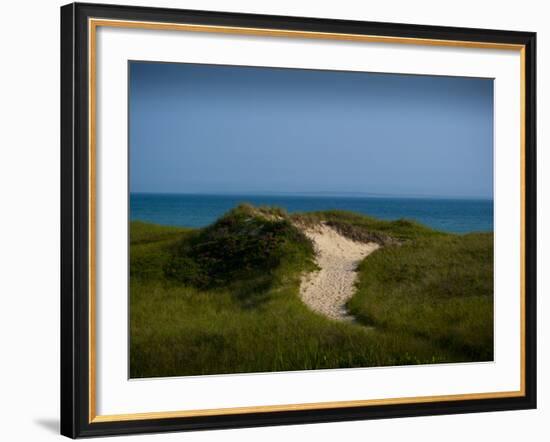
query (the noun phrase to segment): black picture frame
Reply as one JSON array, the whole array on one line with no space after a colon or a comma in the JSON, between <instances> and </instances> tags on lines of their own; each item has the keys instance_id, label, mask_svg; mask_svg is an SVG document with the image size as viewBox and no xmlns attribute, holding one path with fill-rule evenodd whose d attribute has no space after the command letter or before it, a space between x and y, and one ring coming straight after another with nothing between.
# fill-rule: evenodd
<instances>
[{"instance_id":1,"label":"black picture frame","mask_svg":"<svg viewBox=\"0 0 550 442\"><path fill-rule=\"evenodd\" d=\"M191 430L231 428L432 415L536 408L536 33L524 32L338 20L157 8L72 3L61 8L61 434L73 438L79 437ZM88 173L90 160L88 151L89 127L88 41L89 35L88 19L93 18L170 23L179 23L250 28L382 36L522 45L524 49L525 112L524 121L524 192L524 293L524 367L524 396L347 407L190 417L157 418L100 422L90 421L89 322L89 259L90 247L87 234L90 222Z\"/></svg>"}]
</instances>

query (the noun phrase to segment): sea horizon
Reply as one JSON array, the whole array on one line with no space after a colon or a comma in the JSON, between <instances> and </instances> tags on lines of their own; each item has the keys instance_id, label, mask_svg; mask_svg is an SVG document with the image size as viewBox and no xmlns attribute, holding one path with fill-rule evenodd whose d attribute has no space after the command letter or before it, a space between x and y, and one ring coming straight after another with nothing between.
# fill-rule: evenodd
<instances>
[{"instance_id":1,"label":"sea horizon","mask_svg":"<svg viewBox=\"0 0 550 442\"><path fill-rule=\"evenodd\" d=\"M149 222L157 224L199 228L213 223L221 216L243 202L258 206L275 206L283 208L290 213L332 210L345 210L385 220L407 219L418 222L438 230L454 233L493 231L493 198L471 197L428 196L367 194L355 192L287 192L271 193L267 192L213 193L130 192L130 220Z\"/></svg>"},{"instance_id":2,"label":"sea horizon","mask_svg":"<svg viewBox=\"0 0 550 442\"><path fill-rule=\"evenodd\" d=\"M321 198L328 197L370 198L421 199L465 200L470 200L493 201L493 196L461 195L412 194L397 194L377 193L344 191L218 191L194 192L177 191L173 192L167 191L130 191L129 195L178 195L201 196L296 196L317 197Z\"/></svg>"}]
</instances>

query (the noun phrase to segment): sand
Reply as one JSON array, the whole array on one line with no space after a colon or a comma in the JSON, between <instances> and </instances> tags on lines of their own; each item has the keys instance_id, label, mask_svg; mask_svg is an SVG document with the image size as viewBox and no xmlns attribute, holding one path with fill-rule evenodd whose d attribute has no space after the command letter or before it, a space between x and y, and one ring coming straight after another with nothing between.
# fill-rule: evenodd
<instances>
[{"instance_id":1,"label":"sand","mask_svg":"<svg viewBox=\"0 0 550 442\"><path fill-rule=\"evenodd\" d=\"M303 233L312 240L316 254L316 263L321 270L306 274L302 278L300 289L301 300L314 311L324 315L334 320L349 321L354 319L346 310L346 303L354 294L357 274L356 269L358 264L368 255L380 247L377 243L362 243L348 239L326 224L320 224L313 227L302 228Z\"/></svg>"}]
</instances>

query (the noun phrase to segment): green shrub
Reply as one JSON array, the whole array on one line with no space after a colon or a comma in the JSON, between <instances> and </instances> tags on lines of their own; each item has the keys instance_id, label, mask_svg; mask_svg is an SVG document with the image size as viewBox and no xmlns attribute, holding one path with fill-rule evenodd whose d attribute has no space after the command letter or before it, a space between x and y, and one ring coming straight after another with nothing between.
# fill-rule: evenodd
<instances>
[{"instance_id":1,"label":"green shrub","mask_svg":"<svg viewBox=\"0 0 550 442\"><path fill-rule=\"evenodd\" d=\"M255 209L249 206L243 205L230 211L213 224L201 230L196 234L185 238L174 248L172 258L166 268L167 276L181 282L204 288L220 287L238 281L252 280L272 273L281 265L282 261L300 249L303 253L313 255L312 243L280 212L274 209Z\"/></svg>"}]
</instances>

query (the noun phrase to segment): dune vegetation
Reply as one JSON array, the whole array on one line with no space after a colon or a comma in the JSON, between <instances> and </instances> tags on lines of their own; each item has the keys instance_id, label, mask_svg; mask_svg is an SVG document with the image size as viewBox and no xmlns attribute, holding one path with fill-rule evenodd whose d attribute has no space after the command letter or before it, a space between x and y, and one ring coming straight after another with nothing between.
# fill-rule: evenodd
<instances>
[{"instance_id":1,"label":"dune vegetation","mask_svg":"<svg viewBox=\"0 0 550 442\"><path fill-rule=\"evenodd\" d=\"M493 359L493 233L450 234L437 231L408 220L384 221L348 212L332 211L289 215L279 208L259 208L243 205L230 211L213 224L201 229L169 227L134 221L130 225L130 374L132 378L381 366L453 362L487 361ZM354 241L377 242L381 247L359 263L356 292L346 305L355 321L335 321L310 310L299 298L301 275L316 270L314 246L299 227L324 223Z\"/></svg>"}]
</instances>

